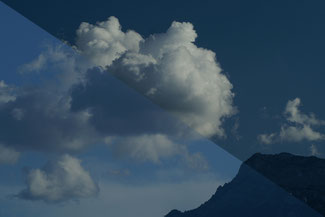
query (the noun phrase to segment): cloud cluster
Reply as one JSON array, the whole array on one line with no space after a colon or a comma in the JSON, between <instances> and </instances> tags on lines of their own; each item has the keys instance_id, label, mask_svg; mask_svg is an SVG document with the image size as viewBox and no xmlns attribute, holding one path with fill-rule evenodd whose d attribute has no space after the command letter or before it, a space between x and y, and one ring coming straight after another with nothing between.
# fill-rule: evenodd
<instances>
[{"instance_id":1,"label":"cloud cluster","mask_svg":"<svg viewBox=\"0 0 325 217\"><path fill-rule=\"evenodd\" d=\"M299 107L301 104L301 99L297 98L293 100L289 100L287 104L284 112L284 116L286 120L286 123L283 123L281 126L280 132L276 133L266 134L262 134L258 136L259 141L265 144L269 144L277 142L281 142L286 141L291 142L312 141L320 141L325 139L325 135L315 130L315 128L320 126L325 125L325 121L317 119L314 114L305 114L300 111Z\"/></svg>"},{"instance_id":2,"label":"cloud cluster","mask_svg":"<svg viewBox=\"0 0 325 217\"><path fill-rule=\"evenodd\" d=\"M188 128L140 95L144 95L156 104L173 114L190 127L205 136L226 136L222 126L223 119L234 114L236 110L232 104L233 94L231 84L225 75L221 73L221 69L213 51L197 47L194 43L197 35L191 23L173 22L166 33L154 34L145 39L139 34L131 30L123 32L117 18L111 17L106 21L95 24L82 23L77 31L76 45L73 52L64 46L49 46L33 61L20 67L20 72L36 72L47 81L32 87L10 87L1 80L0 87L0 126L3 130L0 135L0 142L8 147L13 147L19 151L30 150L65 152L78 151L91 144L104 142L107 137L116 137L120 141L113 150L118 153L125 152L132 158L158 162L160 158L168 157L182 152L190 159L189 155L184 145L177 145L172 140L180 136L188 135ZM138 91L138 95L118 81L114 76ZM134 147L140 147L141 152L135 151ZM127 143L138 144L133 147ZM154 150L150 142L155 144Z\"/></svg>"},{"instance_id":3,"label":"cloud cluster","mask_svg":"<svg viewBox=\"0 0 325 217\"><path fill-rule=\"evenodd\" d=\"M215 53L209 50L197 47L194 43L197 35L191 23L185 23L173 22L166 33L155 34L146 39L142 39L141 36L132 31L125 33L121 33L121 28L116 18L111 17L107 22L101 22L94 26L83 22L78 31L78 47L80 47L80 51L93 60L95 65L99 65L105 68L107 72L101 74L103 78L106 73L111 73L145 96L158 105L175 115L192 128L204 136L211 136L213 135L224 136L225 134L222 128L222 120L226 117L233 115L236 111L232 103L234 95L232 92L232 85L224 74L221 73L221 69L215 57ZM98 54L104 58L98 58Z\"/></svg>"},{"instance_id":4,"label":"cloud cluster","mask_svg":"<svg viewBox=\"0 0 325 217\"><path fill-rule=\"evenodd\" d=\"M77 31L76 53L63 46L48 47L33 61L24 65L20 68L21 72L28 72L35 71L47 81L32 87L10 87L3 82L0 83L0 98L2 103L0 109L0 127L5 130L0 133L0 142L7 146L14 147L21 151L28 149L34 150L68 152L80 150L90 144L101 143L109 136L122 137L163 134L172 137L188 134L185 125L180 123L144 98L139 96L112 76L114 75L152 101L175 115L192 128L205 136L217 135L224 136L222 122L224 118L233 114L236 110L232 105L233 92L231 84L221 70L212 51L197 47L194 43L197 35L190 23L173 22L171 26L166 33L152 35L145 40L137 33L133 31L122 32L118 20L114 17L110 17L107 21L94 24L82 23Z\"/></svg>"},{"instance_id":5,"label":"cloud cluster","mask_svg":"<svg viewBox=\"0 0 325 217\"><path fill-rule=\"evenodd\" d=\"M131 30L123 32L117 18L111 17L106 21L94 24L82 23L77 31L76 45L71 49L63 45L47 47L35 60L20 67L21 76L35 76L35 71L39 82L29 86L13 87L0 81L0 144L3 144L2 152L11 153L11 159L15 158L14 153L28 150L48 152L73 153L82 150L90 145L107 143L115 155L145 162L161 163L162 159L177 156L190 167L196 169L206 169L208 166L203 156L198 153L190 153L185 143L197 136L189 129L193 129L204 136L215 136L224 137L223 120L236 112L233 102L232 84L223 73L213 51L195 46L196 33L191 23L173 22L165 33L154 34L146 38ZM56 162L42 169L31 170L27 177L27 188L20 194L21 198L52 202L92 195L97 190L87 173L81 168L80 161L66 154Z\"/></svg>"},{"instance_id":6,"label":"cloud cluster","mask_svg":"<svg viewBox=\"0 0 325 217\"><path fill-rule=\"evenodd\" d=\"M79 160L69 155L62 155L56 162L52 162L47 165L42 169L33 169L28 172L26 179L27 184L27 188L22 191L17 196L24 199L33 200L42 200L50 203L54 202L58 202L77 199L82 198L91 197L97 195L98 191L98 187L92 179L89 174L81 165Z\"/></svg>"},{"instance_id":7,"label":"cloud cluster","mask_svg":"<svg viewBox=\"0 0 325 217\"><path fill-rule=\"evenodd\" d=\"M67 151L71 152L79 150L94 142L96 138L96 133L88 123L89 114L85 111L79 112L70 112L69 107L69 100L68 96L61 95L51 90L36 87L23 90L18 94L14 100L0 106L0 126L1 130L0 139L1 143L9 147L14 147L21 151L28 150L54 151L63 152Z\"/></svg>"}]
</instances>

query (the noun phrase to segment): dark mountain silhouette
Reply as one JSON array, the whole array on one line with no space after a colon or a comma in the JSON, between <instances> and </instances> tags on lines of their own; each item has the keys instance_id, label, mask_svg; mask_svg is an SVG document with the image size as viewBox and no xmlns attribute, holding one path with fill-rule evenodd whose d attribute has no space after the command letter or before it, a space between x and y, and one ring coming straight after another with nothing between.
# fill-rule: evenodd
<instances>
[{"instance_id":1,"label":"dark mountain silhouette","mask_svg":"<svg viewBox=\"0 0 325 217\"><path fill-rule=\"evenodd\" d=\"M181 212L177 210L172 211L164 217L316 217L325 216L325 160L314 157L305 157L284 153L273 155L266 155L257 153L242 164L237 175L231 182L219 187L214 195L206 202L197 208L189 211Z\"/></svg>"}]
</instances>

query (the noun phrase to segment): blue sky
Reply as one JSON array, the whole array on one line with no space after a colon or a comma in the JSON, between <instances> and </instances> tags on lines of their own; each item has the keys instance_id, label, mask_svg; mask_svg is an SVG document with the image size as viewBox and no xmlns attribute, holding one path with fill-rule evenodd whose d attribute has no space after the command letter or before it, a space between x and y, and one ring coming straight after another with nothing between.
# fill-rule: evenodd
<instances>
[{"instance_id":1,"label":"blue sky","mask_svg":"<svg viewBox=\"0 0 325 217\"><path fill-rule=\"evenodd\" d=\"M16 3L4 0L31 21L1 3L0 10L2 31L0 43L1 73L0 82L0 116L2 131L0 138L0 154L1 194L0 216L36 216L53 215L89 216L92 210L98 210L98 216L127 216L135 212L142 216L161 216L174 208L182 210L193 208L207 200L218 186L234 177L242 160L246 159L255 152L276 153L285 151L298 154L323 156L324 133L323 66L324 36L322 2L313 5L304 1L266 2L252 1L246 4L240 1L208 2L197 5L195 1L171 3L167 1L158 6L152 2L110 2L98 1L90 3L53 1L46 6L40 1ZM36 192L32 186L44 185L44 191ZM72 168L77 173L69 173L67 168ZM72 48L56 38L65 40ZM71 182L76 177L82 182Z\"/></svg>"}]
</instances>

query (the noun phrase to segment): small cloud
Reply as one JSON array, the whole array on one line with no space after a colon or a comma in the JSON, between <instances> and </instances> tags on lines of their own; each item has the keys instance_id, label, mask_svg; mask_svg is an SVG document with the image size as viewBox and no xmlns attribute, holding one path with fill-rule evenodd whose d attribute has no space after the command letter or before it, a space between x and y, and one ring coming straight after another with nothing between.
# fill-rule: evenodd
<instances>
[{"instance_id":1,"label":"small cloud","mask_svg":"<svg viewBox=\"0 0 325 217\"><path fill-rule=\"evenodd\" d=\"M287 126L285 125L281 127L281 130L279 136L281 140L282 141L299 142L304 140L311 141L317 141L324 140L325 136L325 135L318 132L312 129L311 126L307 125L297 126Z\"/></svg>"},{"instance_id":2,"label":"small cloud","mask_svg":"<svg viewBox=\"0 0 325 217\"><path fill-rule=\"evenodd\" d=\"M90 176L89 172L84 169L81 165L81 161L78 159L66 154L62 156L55 162L50 163L42 169L33 169L29 171L26 178L27 182L27 186L26 189L22 190L17 196L22 199L31 200L41 200L50 203L60 202L62 201L73 200L95 196L99 191L99 189Z\"/></svg>"},{"instance_id":3,"label":"small cloud","mask_svg":"<svg viewBox=\"0 0 325 217\"><path fill-rule=\"evenodd\" d=\"M272 134L262 134L258 136L258 140L262 143L265 144L269 144L273 143L276 136L276 134L274 133L270 133Z\"/></svg>"},{"instance_id":4,"label":"small cloud","mask_svg":"<svg viewBox=\"0 0 325 217\"><path fill-rule=\"evenodd\" d=\"M299 109L300 105L301 107L301 102L300 98L296 98L293 100L289 100L286 106L285 111L284 113L288 121L294 123L313 126L325 125L325 121L316 119L315 115L312 113L308 115L302 113Z\"/></svg>"},{"instance_id":5,"label":"small cloud","mask_svg":"<svg viewBox=\"0 0 325 217\"><path fill-rule=\"evenodd\" d=\"M318 132L313 128L323 125L325 125L325 121L317 119L314 114L307 114L302 113L299 109L300 104L301 106L301 101L298 97L293 100L289 100L287 104L284 112L284 116L286 120L286 123L281 124L281 128L279 133L264 134L259 135L258 139L261 143L268 144L285 141L292 142L300 142L304 140L309 141L320 141L325 139L325 134Z\"/></svg>"}]
</instances>

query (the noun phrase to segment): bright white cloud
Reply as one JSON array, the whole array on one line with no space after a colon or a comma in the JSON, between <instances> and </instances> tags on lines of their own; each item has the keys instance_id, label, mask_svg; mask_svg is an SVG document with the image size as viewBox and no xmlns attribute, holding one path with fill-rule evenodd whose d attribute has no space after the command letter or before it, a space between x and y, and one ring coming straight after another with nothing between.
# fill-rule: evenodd
<instances>
[{"instance_id":1,"label":"bright white cloud","mask_svg":"<svg viewBox=\"0 0 325 217\"><path fill-rule=\"evenodd\" d=\"M77 46L81 52L94 61L94 64L102 66L129 85L148 97L154 102L175 115L202 135L207 136L217 135L221 136L225 135L222 125L223 118L233 115L236 110L231 103L234 96L232 92L232 85L222 71L219 64L216 60L215 53L209 50L197 47L194 43L197 35L191 23L187 23L173 22L166 33L152 35L146 39L142 39L140 35L132 31L129 31L125 33L121 32L120 24L116 18L111 17L105 22L98 23L95 26L87 23L82 23L77 33L78 37L77 42Z\"/></svg>"},{"instance_id":2,"label":"bright white cloud","mask_svg":"<svg viewBox=\"0 0 325 217\"><path fill-rule=\"evenodd\" d=\"M282 124L281 128L279 133L263 134L258 136L259 141L265 144L269 144L281 141L300 142L304 140L309 141L319 141L325 139L325 135L315 130L314 128L321 125L325 125L325 121L317 119L313 113L308 115L303 113L298 109L301 104L301 99L297 98L293 100L289 100L286 106L284 113L287 123Z\"/></svg>"},{"instance_id":3,"label":"bright white cloud","mask_svg":"<svg viewBox=\"0 0 325 217\"><path fill-rule=\"evenodd\" d=\"M193 154L188 151L185 146L173 141L173 136L186 134L184 125L164 122L172 122L173 118L166 118L155 110L146 110L139 105L131 105L134 107L138 106L137 110L131 112L126 109L130 100L134 103L133 99L120 97L112 87L113 79L105 79L113 74L161 107L173 114L199 133L205 136L226 136L221 123L225 118L234 114L236 110L232 103L233 98L232 85L222 71L213 51L195 46L197 34L190 23L173 22L165 33L152 35L145 39L139 34L131 30L123 32L117 18L111 17L106 21L95 24L82 23L77 31L76 45L71 51L63 46L48 47L33 61L21 67L21 71L37 71L41 76L49 71L50 75L44 76L48 81L32 88L16 87L18 93L13 97L11 89L4 82L0 82L0 102L4 102L0 109L0 127L4 129L0 142L9 147L14 147L19 151L23 149L62 152L78 151L91 144L102 143L107 136L119 137L118 141L113 149L117 153L137 160L157 163L162 159L178 155L191 167L207 168L204 158L198 153ZM91 67L97 67L98 73ZM53 76L53 71L58 73Z\"/></svg>"},{"instance_id":4,"label":"bright white cloud","mask_svg":"<svg viewBox=\"0 0 325 217\"><path fill-rule=\"evenodd\" d=\"M85 198L95 196L99 191L98 187L91 178L89 173L82 167L79 160L69 155L64 155L55 162L52 162L42 169L32 169L27 175L27 188L20 193L18 197L25 199L34 200L42 200L46 202L57 202L75 199Z\"/></svg>"},{"instance_id":5,"label":"bright white cloud","mask_svg":"<svg viewBox=\"0 0 325 217\"><path fill-rule=\"evenodd\" d=\"M99 66L104 67L111 64L114 60L118 58L127 51L133 51L137 52L139 49L139 43L143 40L141 36L137 33L131 30L130 30L125 33L121 30L120 24L117 18L111 16L107 21L99 22L95 25L90 24L85 22L82 23L77 31L77 39L76 43L77 49L81 51L85 56L93 62L94 66Z\"/></svg>"},{"instance_id":6,"label":"bright white cloud","mask_svg":"<svg viewBox=\"0 0 325 217\"><path fill-rule=\"evenodd\" d=\"M16 163L19 158L20 154L20 153L11 148L6 147L0 144L0 164L12 164Z\"/></svg>"}]
</instances>

